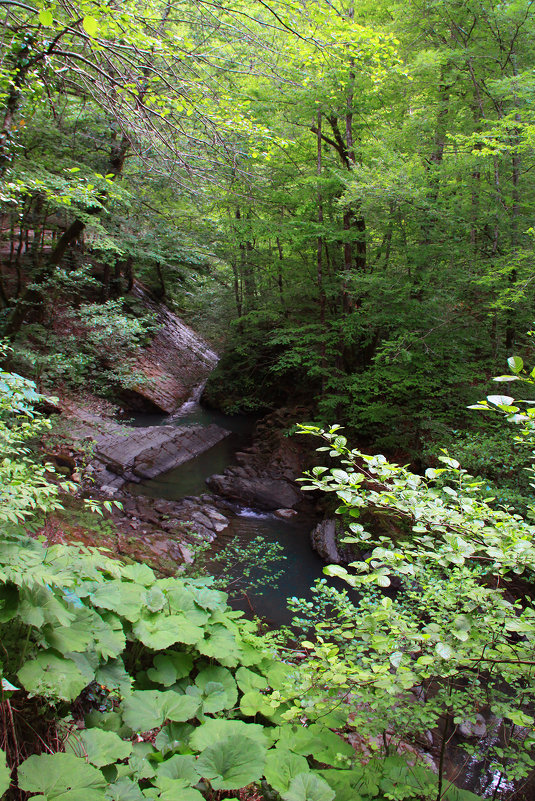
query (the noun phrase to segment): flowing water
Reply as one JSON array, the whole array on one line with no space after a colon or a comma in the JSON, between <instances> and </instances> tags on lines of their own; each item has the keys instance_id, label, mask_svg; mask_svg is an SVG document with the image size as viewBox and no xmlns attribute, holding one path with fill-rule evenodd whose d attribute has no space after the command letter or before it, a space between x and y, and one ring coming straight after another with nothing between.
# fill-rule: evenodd
<instances>
[{"instance_id":1,"label":"flowing water","mask_svg":"<svg viewBox=\"0 0 535 801\"><path fill-rule=\"evenodd\" d=\"M267 543L278 543L281 547L276 558L269 564L273 573L282 573L276 583L263 589L262 593L247 593L247 599L235 604L264 618L270 625L276 627L289 623L292 616L286 605L286 598L296 596L311 599L312 595L310 589L315 580L322 577L323 561L310 546L310 532L316 521L300 513L287 521L273 514L228 503L223 511L229 520L229 526L220 536L214 545L215 551L231 542L242 548L256 538L261 536ZM150 480L128 486L131 493L169 500L180 500L189 496L198 496L209 492L205 482L209 476L223 472L234 460L235 453L250 442L256 418L243 416L229 416L201 407L198 401L202 388L172 416L137 414L129 423L139 426L168 424L187 425L214 423L230 431L230 435L195 459ZM250 577L258 579L262 573L253 564Z\"/></svg>"}]
</instances>

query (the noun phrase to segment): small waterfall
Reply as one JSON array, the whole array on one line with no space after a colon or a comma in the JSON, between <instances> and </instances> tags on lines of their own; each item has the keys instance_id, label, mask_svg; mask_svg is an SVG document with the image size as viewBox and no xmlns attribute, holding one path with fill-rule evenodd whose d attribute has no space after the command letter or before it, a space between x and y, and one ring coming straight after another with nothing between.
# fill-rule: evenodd
<instances>
[{"instance_id":1,"label":"small waterfall","mask_svg":"<svg viewBox=\"0 0 535 801\"><path fill-rule=\"evenodd\" d=\"M185 401L169 418L170 423L175 419L191 414L197 410L202 394L208 380L206 379L195 387L187 401Z\"/></svg>"}]
</instances>

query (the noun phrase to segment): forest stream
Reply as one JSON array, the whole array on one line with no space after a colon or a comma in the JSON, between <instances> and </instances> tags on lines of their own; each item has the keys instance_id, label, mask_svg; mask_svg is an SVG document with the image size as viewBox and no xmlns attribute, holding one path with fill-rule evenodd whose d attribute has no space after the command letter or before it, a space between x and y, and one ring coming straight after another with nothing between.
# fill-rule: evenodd
<instances>
[{"instance_id":1,"label":"forest stream","mask_svg":"<svg viewBox=\"0 0 535 801\"><path fill-rule=\"evenodd\" d=\"M230 525L218 537L212 547L215 553L231 541L243 546L260 536L268 543L278 543L281 547L271 565L270 572L281 575L260 593L247 593L247 599L235 599L233 605L260 616L274 628L290 623L292 616L286 605L287 598L294 596L310 599L312 584L320 577L325 563L310 545L310 532L317 521L302 512L289 519L282 519L273 513L218 499L218 504L223 506ZM256 418L252 416L228 416L201 406L197 398L198 392L173 415L136 414L130 423L137 426L173 424L179 426L199 424L206 426L214 423L232 433L209 450L184 464L152 479L128 486L129 493L175 501L191 496L199 496L210 492L205 483L209 476L222 472L233 463L235 453L250 443ZM236 578L231 569L230 582ZM254 567L251 578L255 579Z\"/></svg>"}]
</instances>

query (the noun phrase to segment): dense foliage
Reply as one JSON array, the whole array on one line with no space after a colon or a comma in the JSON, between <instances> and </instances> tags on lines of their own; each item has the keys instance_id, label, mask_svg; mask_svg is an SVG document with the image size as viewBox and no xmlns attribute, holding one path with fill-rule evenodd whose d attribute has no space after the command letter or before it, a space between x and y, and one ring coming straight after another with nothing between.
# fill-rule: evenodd
<instances>
[{"instance_id":1,"label":"dense foliage","mask_svg":"<svg viewBox=\"0 0 535 801\"><path fill-rule=\"evenodd\" d=\"M103 315L135 345L138 335L122 299L137 276L219 342L233 323L230 350L206 391L211 403L230 409L264 408L296 396L315 400L317 419L344 421L383 448L412 452L466 424L465 405L473 399L473 375L492 375L531 321L533 236L530 212L533 196L531 107L534 17L529 0L499 4L478 0L393 4L360 2L246 3L231 7L195 1L123 4L120 11L100 2L53 4L5 2L1 71L2 268L0 294L5 328L25 365L40 380L90 381L95 388L121 386L128 372L113 369L127 354L122 345L107 363L97 343L88 342L83 353L73 354L72 339L84 326L79 307L104 303ZM78 287L57 303L56 283L66 274ZM89 361L105 362L93 375Z\"/></svg>"},{"instance_id":2,"label":"dense foliage","mask_svg":"<svg viewBox=\"0 0 535 801\"><path fill-rule=\"evenodd\" d=\"M2 638L2 745L8 764L0 763L0 787L16 798L135 801L147 798L218 801L249 784L289 801L469 798L446 780L447 744L483 710L494 722L489 793L529 774L533 766L533 486L523 469L525 448L532 448L532 377L522 370L530 348L521 333L533 322L533 70L535 19L531 0L416 0L412 3L315 0L212 2L201 0L127 0L119 5L99 0L1 0L0 55L0 325L12 348L0 380L0 623ZM72 487L38 457L38 444L49 423L34 410L51 387L115 394L140 382L133 369L136 350L150 339L157 325L130 293L137 281L227 349L205 392L208 401L226 410L252 410L305 402L314 420L337 420L378 448L420 459L425 446L435 465L423 475L350 447L336 428L304 427L327 441L328 458L343 458L343 467L316 468L306 487L329 492L348 518L349 545L360 554L349 568L330 567L361 593L357 604L324 583L316 587L316 604L293 602L306 638L296 662L293 643L280 650L237 613L210 580L158 577L144 565L125 565L89 548L46 544L29 536L35 514L53 511ZM467 407L507 355L512 372L501 381L525 381L527 407L507 395L492 395L477 408L499 410L522 424L513 446L498 422L470 425ZM441 745L436 775L413 744L424 731L437 732ZM449 445L469 472L441 449ZM349 740L356 730L361 739L358 754ZM369 516L383 524L367 530Z\"/></svg>"}]
</instances>

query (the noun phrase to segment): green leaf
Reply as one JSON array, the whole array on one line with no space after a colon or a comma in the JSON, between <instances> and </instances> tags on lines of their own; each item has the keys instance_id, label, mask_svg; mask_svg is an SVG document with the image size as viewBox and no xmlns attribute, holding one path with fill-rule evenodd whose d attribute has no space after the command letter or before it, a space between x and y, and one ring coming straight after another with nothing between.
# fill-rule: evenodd
<instances>
[{"instance_id":1,"label":"green leaf","mask_svg":"<svg viewBox=\"0 0 535 801\"><path fill-rule=\"evenodd\" d=\"M290 750L295 753L303 755L311 755L323 747L323 739L324 729L316 724L306 727L298 725L292 725L288 724L277 728L274 732L275 739L279 748Z\"/></svg>"},{"instance_id":2,"label":"green leaf","mask_svg":"<svg viewBox=\"0 0 535 801\"><path fill-rule=\"evenodd\" d=\"M110 580L97 585L94 591L91 595L91 602L98 607L113 611L126 618L131 622L139 620L142 610L142 600L144 595L145 589L142 585L127 583L119 580Z\"/></svg>"},{"instance_id":3,"label":"green leaf","mask_svg":"<svg viewBox=\"0 0 535 801\"><path fill-rule=\"evenodd\" d=\"M9 788L11 781L11 769L7 765L6 759L6 755L4 751L0 749L0 797Z\"/></svg>"},{"instance_id":4,"label":"green leaf","mask_svg":"<svg viewBox=\"0 0 535 801\"><path fill-rule=\"evenodd\" d=\"M237 644L235 634L222 624L217 624L211 627L209 637L197 642L197 648L204 656L213 657L224 664L232 666L237 664L240 652Z\"/></svg>"},{"instance_id":5,"label":"green leaf","mask_svg":"<svg viewBox=\"0 0 535 801\"><path fill-rule=\"evenodd\" d=\"M281 748L276 748L268 751L264 773L266 780L277 792L282 793L287 791L293 778L300 774L306 773L309 769L308 763L305 757L296 754Z\"/></svg>"},{"instance_id":6,"label":"green leaf","mask_svg":"<svg viewBox=\"0 0 535 801\"><path fill-rule=\"evenodd\" d=\"M164 755L170 751L182 749L188 742L194 728L191 724L183 723L171 723L160 730L155 740L155 746Z\"/></svg>"},{"instance_id":7,"label":"green leaf","mask_svg":"<svg viewBox=\"0 0 535 801\"><path fill-rule=\"evenodd\" d=\"M262 726L257 724L251 724L240 721L221 719L208 720L207 722L196 728L190 739L190 745L193 750L201 751L208 747L228 738L239 737L245 737L256 742L263 747L267 747L267 737Z\"/></svg>"},{"instance_id":8,"label":"green leaf","mask_svg":"<svg viewBox=\"0 0 535 801\"><path fill-rule=\"evenodd\" d=\"M323 779L314 773L302 773L292 779L288 791L282 793L282 798L286 801L331 801L335 798L335 793Z\"/></svg>"},{"instance_id":9,"label":"green leaf","mask_svg":"<svg viewBox=\"0 0 535 801\"><path fill-rule=\"evenodd\" d=\"M114 783L108 786L105 797L111 801L145 801L145 797L139 788L138 783L127 777L123 777Z\"/></svg>"},{"instance_id":10,"label":"green leaf","mask_svg":"<svg viewBox=\"0 0 535 801\"><path fill-rule=\"evenodd\" d=\"M101 767L128 758L132 751L132 743L121 739L115 732L92 728L83 731L71 734L66 743L66 752L71 751L76 756L84 758L97 767Z\"/></svg>"},{"instance_id":11,"label":"green leaf","mask_svg":"<svg viewBox=\"0 0 535 801\"><path fill-rule=\"evenodd\" d=\"M145 599L144 597L145 604L151 612L157 612L161 610L166 606L167 602L165 595L158 587L150 587L145 594Z\"/></svg>"},{"instance_id":12,"label":"green leaf","mask_svg":"<svg viewBox=\"0 0 535 801\"><path fill-rule=\"evenodd\" d=\"M503 406L510 407L514 402L514 398L509 396L501 395L488 395L487 398L488 402L494 405L499 406Z\"/></svg>"},{"instance_id":13,"label":"green leaf","mask_svg":"<svg viewBox=\"0 0 535 801\"><path fill-rule=\"evenodd\" d=\"M33 755L23 762L18 769L18 783L20 788L26 792L41 793L50 801L57 799L64 801L100 801L105 798L105 791L107 784L100 770L86 763L84 759L78 758L71 754L56 753L52 754Z\"/></svg>"},{"instance_id":14,"label":"green leaf","mask_svg":"<svg viewBox=\"0 0 535 801\"><path fill-rule=\"evenodd\" d=\"M188 785L195 785L199 780L202 777L197 768L197 759L192 755L175 755L160 764L156 770L155 784L161 786L161 779L164 777L168 779L184 779Z\"/></svg>"},{"instance_id":15,"label":"green leaf","mask_svg":"<svg viewBox=\"0 0 535 801\"><path fill-rule=\"evenodd\" d=\"M91 16L85 16L82 23L85 31L87 32L89 36L94 37L96 36L98 29L98 24L95 18Z\"/></svg>"},{"instance_id":16,"label":"green leaf","mask_svg":"<svg viewBox=\"0 0 535 801\"><path fill-rule=\"evenodd\" d=\"M133 679L127 672L121 659L117 659L100 666L95 673L95 680L109 690L118 690L121 696L125 696L130 692Z\"/></svg>"},{"instance_id":17,"label":"green leaf","mask_svg":"<svg viewBox=\"0 0 535 801\"><path fill-rule=\"evenodd\" d=\"M184 616L180 615L165 616L160 614L154 614L149 616L145 616L133 626L134 633L144 645L154 650L163 650L176 643L194 644L201 640L204 633L202 629L188 622Z\"/></svg>"},{"instance_id":18,"label":"green leaf","mask_svg":"<svg viewBox=\"0 0 535 801\"><path fill-rule=\"evenodd\" d=\"M511 371L516 374L520 373L524 367L524 363L522 358L518 356L512 356L507 359L507 363Z\"/></svg>"},{"instance_id":19,"label":"green leaf","mask_svg":"<svg viewBox=\"0 0 535 801\"><path fill-rule=\"evenodd\" d=\"M202 776L210 780L214 790L229 790L241 788L261 778L264 770L265 758L265 750L258 743L241 734L219 740L216 744L204 749L197 762L197 768Z\"/></svg>"},{"instance_id":20,"label":"green leaf","mask_svg":"<svg viewBox=\"0 0 535 801\"><path fill-rule=\"evenodd\" d=\"M265 677L244 667L240 667L236 672L236 680L241 691L245 693L254 690L262 690L268 688L268 682Z\"/></svg>"},{"instance_id":21,"label":"green leaf","mask_svg":"<svg viewBox=\"0 0 535 801\"><path fill-rule=\"evenodd\" d=\"M214 666L206 668L200 672L195 680L195 684L202 690L205 695L203 702L203 712L211 714L220 711L234 707L237 701L238 694L237 689L236 682L228 669L221 667ZM218 684L220 689L216 690Z\"/></svg>"},{"instance_id":22,"label":"green leaf","mask_svg":"<svg viewBox=\"0 0 535 801\"><path fill-rule=\"evenodd\" d=\"M27 691L34 695L49 696L67 701L74 700L89 683L88 679L73 660L44 651L37 654L35 658L25 664L17 674L20 681Z\"/></svg>"},{"instance_id":23,"label":"green leaf","mask_svg":"<svg viewBox=\"0 0 535 801\"><path fill-rule=\"evenodd\" d=\"M184 722L195 716L200 706L200 699L170 691L150 690L152 691L135 691L123 701L123 717L125 722L133 731L142 732L157 728L166 720L177 722Z\"/></svg>"},{"instance_id":24,"label":"green leaf","mask_svg":"<svg viewBox=\"0 0 535 801\"><path fill-rule=\"evenodd\" d=\"M154 572L148 565L135 563L137 564L127 565L122 567L122 575L126 578L130 579L132 582L143 585L147 587L153 586L156 580Z\"/></svg>"},{"instance_id":25,"label":"green leaf","mask_svg":"<svg viewBox=\"0 0 535 801\"><path fill-rule=\"evenodd\" d=\"M178 679L184 678L190 674L193 666L193 660L190 654L179 652L168 651L164 654L160 654L155 657L153 661L154 667L149 669L147 673L149 679L154 682L166 686L170 686L175 683Z\"/></svg>"},{"instance_id":26,"label":"green leaf","mask_svg":"<svg viewBox=\"0 0 535 801\"><path fill-rule=\"evenodd\" d=\"M246 716L253 717L257 714L261 714L268 717L275 712L275 707L271 706L269 697L264 696L259 690L251 690L251 691L244 693L240 701L240 711Z\"/></svg>"},{"instance_id":27,"label":"green leaf","mask_svg":"<svg viewBox=\"0 0 535 801\"><path fill-rule=\"evenodd\" d=\"M450 659L454 653L452 648L446 643L442 642L438 642L435 647L435 650L438 656L445 660Z\"/></svg>"},{"instance_id":28,"label":"green leaf","mask_svg":"<svg viewBox=\"0 0 535 801\"><path fill-rule=\"evenodd\" d=\"M94 620L98 617L92 610L86 609L81 609L76 611L76 618L69 623L68 627L56 622L55 624L45 626L42 631L45 639L48 645L63 654L71 652L83 652L87 650L87 646L93 639L91 629Z\"/></svg>"},{"instance_id":29,"label":"green leaf","mask_svg":"<svg viewBox=\"0 0 535 801\"><path fill-rule=\"evenodd\" d=\"M51 11L47 9L42 9L38 15L39 21L43 26L48 27L53 26L53 15Z\"/></svg>"}]
</instances>

